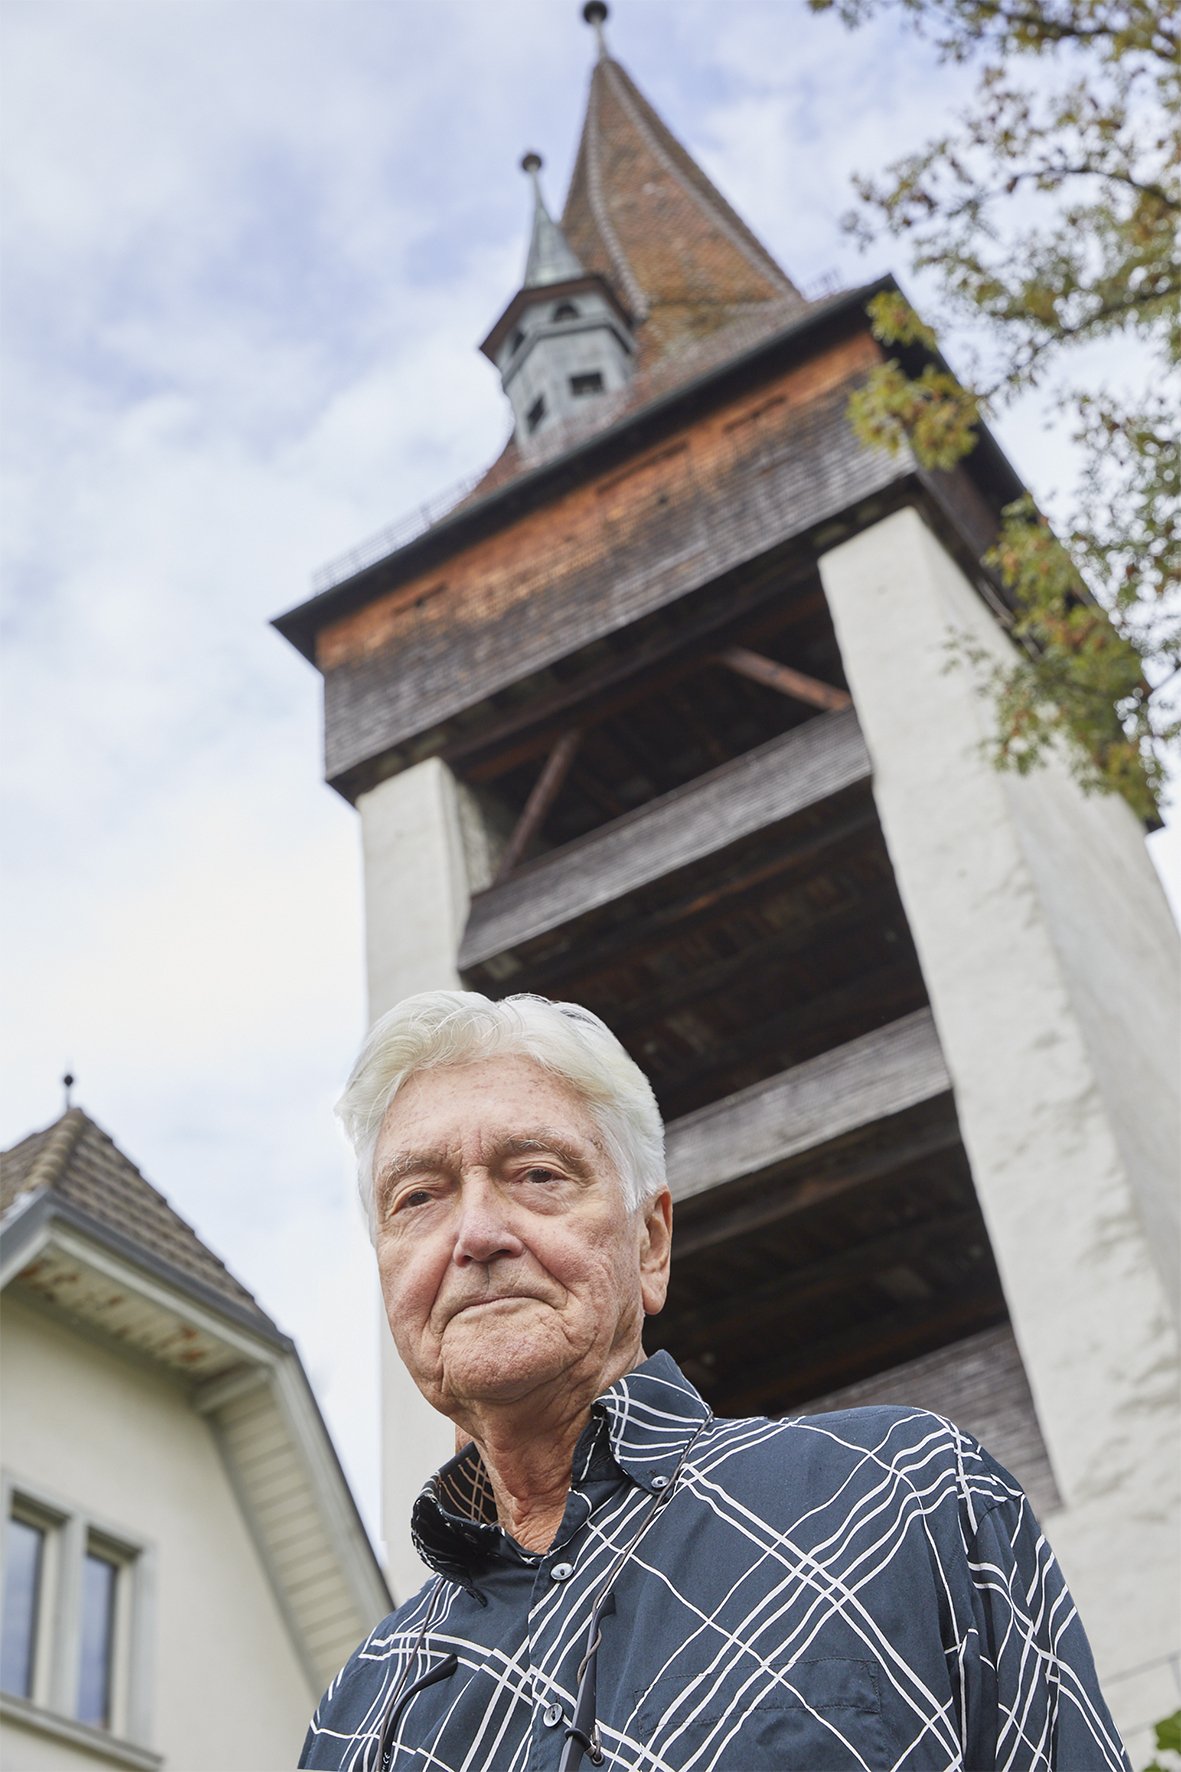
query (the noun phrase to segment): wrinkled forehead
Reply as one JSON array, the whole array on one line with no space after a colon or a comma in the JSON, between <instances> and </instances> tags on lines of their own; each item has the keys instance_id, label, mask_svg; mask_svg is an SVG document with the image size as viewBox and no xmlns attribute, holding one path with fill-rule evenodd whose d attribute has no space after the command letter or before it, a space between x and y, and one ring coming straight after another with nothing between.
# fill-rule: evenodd
<instances>
[{"instance_id":1,"label":"wrinkled forehead","mask_svg":"<svg viewBox=\"0 0 1181 1772\"><path fill-rule=\"evenodd\" d=\"M482 1162L515 1144L564 1145L586 1165L615 1172L591 1106L577 1090L532 1059L513 1056L429 1068L416 1073L405 1081L386 1109L375 1153L375 1170L382 1171L399 1162L408 1151L442 1150L466 1161Z\"/></svg>"}]
</instances>

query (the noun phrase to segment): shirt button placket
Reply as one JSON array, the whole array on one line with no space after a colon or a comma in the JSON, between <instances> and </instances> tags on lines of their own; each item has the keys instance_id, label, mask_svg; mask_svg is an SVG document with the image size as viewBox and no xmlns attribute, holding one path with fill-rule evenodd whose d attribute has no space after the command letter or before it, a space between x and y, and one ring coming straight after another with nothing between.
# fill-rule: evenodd
<instances>
[{"instance_id":1,"label":"shirt button placket","mask_svg":"<svg viewBox=\"0 0 1181 1772\"><path fill-rule=\"evenodd\" d=\"M546 1703L539 1702L535 1714L533 1745L530 1761L530 1772L555 1772L566 1744L565 1727L569 1719L563 1704L558 1701L551 1688ZM546 1568L544 1560L538 1571L538 1587L534 1589L537 1600L542 1598L537 1588L550 1584L563 1585L574 1573L574 1563L566 1558L562 1558ZM550 1613L550 1630L555 1631L558 1640L564 1638L565 1632L561 1619L565 1609L560 1601L556 1613ZM534 1645L539 1653L542 1646Z\"/></svg>"}]
</instances>

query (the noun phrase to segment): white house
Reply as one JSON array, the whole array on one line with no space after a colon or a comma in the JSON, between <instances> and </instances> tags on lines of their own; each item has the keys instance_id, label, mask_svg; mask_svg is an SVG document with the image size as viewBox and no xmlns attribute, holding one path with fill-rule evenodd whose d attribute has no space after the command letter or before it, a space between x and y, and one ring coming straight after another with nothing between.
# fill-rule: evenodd
<instances>
[{"instance_id":1,"label":"white house","mask_svg":"<svg viewBox=\"0 0 1181 1772\"><path fill-rule=\"evenodd\" d=\"M106 1766L189 1772L278 1772L295 1764L312 1706L349 1652L390 1606L389 1595L293 1344L96 1124L75 1107L4 1155L2 1178L4 1604L0 1749L7 1772Z\"/></svg>"}]
</instances>

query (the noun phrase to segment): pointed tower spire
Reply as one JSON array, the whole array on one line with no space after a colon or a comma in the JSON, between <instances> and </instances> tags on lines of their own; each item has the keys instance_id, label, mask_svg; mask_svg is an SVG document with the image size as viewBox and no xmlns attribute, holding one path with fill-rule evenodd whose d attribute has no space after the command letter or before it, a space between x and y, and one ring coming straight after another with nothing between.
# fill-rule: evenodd
<instances>
[{"instance_id":1,"label":"pointed tower spire","mask_svg":"<svg viewBox=\"0 0 1181 1772\"><path fill-rule=\"evenodd\" d=\"M529 151L520 163L534 185L534 214L523 285L480 348L498 368L516 417L516 443L526 447L539 432L584 414L595 397L620 390L630 378L635 351L630 318L609 284L599 275L587 270L546 208L540 182L541 156Z\"/></svg>"},{"instance_id":2,"label":"pointed tower spire","mask_svg":"<svg viewBox=\"0 0 1181 1772\"><path fill-rule=\"evenodd\" d=\"M599 39L599 57L593 70L585 122L561 225L566 241L588 270L597 272L614 287L636 322L641 367L649 367L694 345L700 339L745 316L802 311L806 304L795 286L664 123L606 47L602 27L608 11L602 0L588 0L583 13Z\"/></svg>"},{"instance_id":3,"label":"pointed tower spire","mask_svg":"<svg viewBox=\"0 0 1181 1772\"><path fill-rule=\"evenodd\" d=\"M561 230L549 215L541 188L540 173L543 163L541 155L529 151L522 160L520 165L532 180L535 202L532 231L523 283L525 289L537 288L583 277L585 273L583 265L569 246Z\"/></svg>"}]
</instances>

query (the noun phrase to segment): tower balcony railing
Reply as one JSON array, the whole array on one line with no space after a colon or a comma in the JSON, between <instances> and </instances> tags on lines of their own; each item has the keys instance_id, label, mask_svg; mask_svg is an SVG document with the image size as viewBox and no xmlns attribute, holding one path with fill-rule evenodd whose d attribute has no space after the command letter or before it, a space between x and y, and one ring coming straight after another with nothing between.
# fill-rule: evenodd
<instances>
[{"instance_id":1,"label":"tower balcony railing","mask_svg":"<svg viewBox=\"0 0 1181 1772\"><path fill-rule=\"evenodd\" d=\"M488 472L485 466L419 506L403 517L375 532L352 548L314 571L312 578L313 595L325 592L344 582L366 568L408 544L447 515L468 497Z\"/></svg>"}]
</instances>

